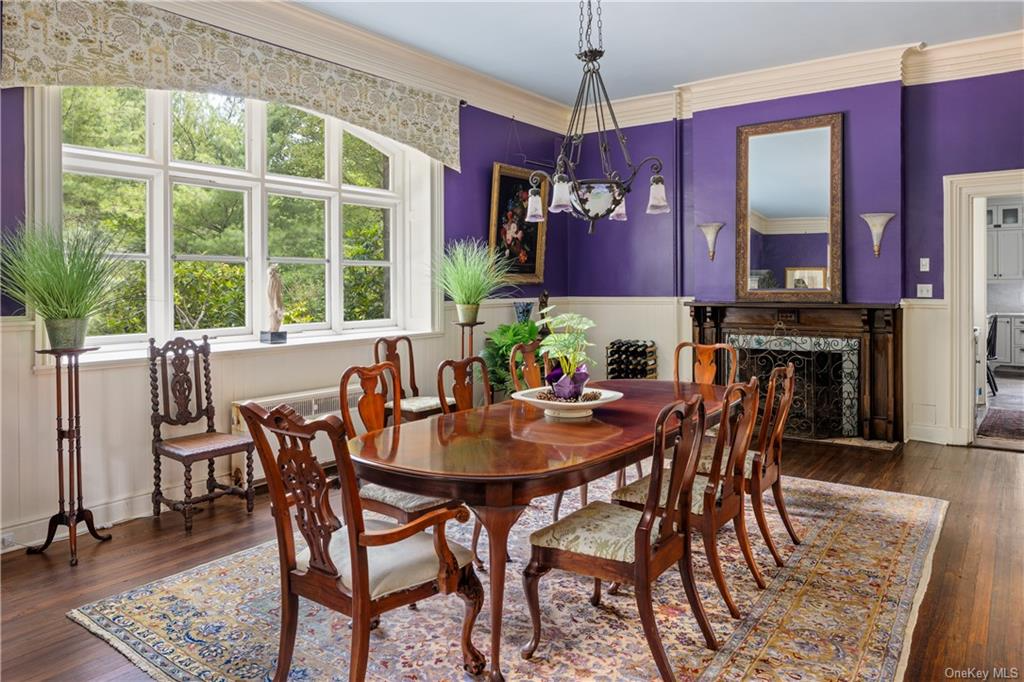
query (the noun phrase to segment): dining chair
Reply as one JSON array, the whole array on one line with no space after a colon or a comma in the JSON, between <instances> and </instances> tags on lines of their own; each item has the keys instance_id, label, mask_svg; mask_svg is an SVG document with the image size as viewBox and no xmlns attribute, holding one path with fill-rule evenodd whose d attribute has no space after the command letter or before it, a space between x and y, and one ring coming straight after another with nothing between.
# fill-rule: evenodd
<instances>
[{"instance_id":1,"label":"dining chair","mask_svg":"<svg viewBox=\"0 0 1024 682\"><path fill-rule=\"evenodd\" d=\"M388 385L400 386L400 373L393 363L385 361L368 367L356 366L349 367L342 376L339 389L342 418L347 438L355 438L357 434L350 401L349 386L353 377L357 377L361 391L355 407L367 432L381 430L387 426ZM462 504L458 501L396 490L376 483L363 483L359 490L363 505L366 509L394 518L403 523L408 523L422 515L444 508L456 508ZM401 394L395 394L393 402L396 414L401 414Z\"/></svg>"},{"instance_id":2,"label":"dining chair","mask_svg":"<svg viewBox=\"0 0 1024 682\"><path fill-rule=\"evenodd\" d=\"M511 350L509 360L509 370L515 391L520 391L544 386L544 376L550 371L550 364L546 357L542 363L538 362L537 352L543 339L537 339L533 342L516 344ZM558 492L555 496L553 507L553 520L558 521L560 513L560 509L564 496L564 492ZM582 508L588 504L588 487L586 483L578 487Z\"/></svg>"},{"instance_id":3,"label":"dining chair","mask_svg":"<svg viewBox=\"0 0 1024 682\"><path fill-rule=\"evenodd\" d=\"M780 568L784 565L770 534L765 514L763 494L771 487L777 510L794 544L799 545L801 541L793 526L786 508L782 486L782 446L784 434L795 395L795 367L791 361L787 366L774 368L768 380L765 402L756 448L748 453L744 461L743 472L745 494L750 496L753 509L761 534L776 563Z\"/></svg>"},{"instance_id":4,"label":"dining chair","mask_svg":"<svg viewBox=\"0 0 1024 682\"><path fill-rule=\"evenodd\" d=\"M411 339L407 336L379 337L374 344L374 363L390 362L398 369L399 376L403 376L402 355L399 350L400 345L404 343L408 360L408 371L403 373L408 380L409 391L402 383L391 384L394 389L392 399L385 402L386 418L390 418L393 412L398 412L402 421L415 421L442 413L441 400L436 396L421 396L416 380L414 353ZM399 397L401 401L401 410L394 410L394 403Z\"/></svg>"},{"instance_id":5,"label":"dining chair","mask_svg":"<svg viewBox=\"0 0 1024 682\"><path fill-rule=\"evenodd\" d=\"M440 363L437 372L437 389L444 414L449 414L474 408L474 366L479 367L483 388L483 403L486 407L492 404L492 394L485 361L480 356L471 356L462 360L449 359ZM484 565L477 554L482 525L479 519L475 519L471 547L477 565L481 570L485 570ZM447 398L448 393L445 389L445 373L449 367L454 378L450 387L454 405Z\"/></svg>"},{"instance_id":6,"label":"dining chair","mask_svg":"<svg viewBox=\"0 0 1024 682\"><path fill-rule=\"evenodd\" d=\"M686 401L677 401L663 408L656 421L652 456L655 466L646 484L646 498L640 509L596 501L531 534L531 558L523 573L523 584L533 628L532 638L521 650L522 657L530 659L539 644L541 632L539 589L540 578L554 568L592 577L595 582L590 604L600 605L602 580L632 584L645 636L662 678L674 681L675 676L661 641L653 609L652 586L661 574L675 565L680 572L688 601L709 648L717 650L718 644L709 623L693 578L689 513L702 432L705 422L705 409L700 395ZM666 469L666 449L673 454Z\"/></svg>"},{"instance_id":7,"label":"dining chair","mask_svg":"<svg viewBox=\"0 0 1024 682\"><path fill-rule=\"evenodd\" d=\"M693 485L698 494L693 497L689 515L692 527L701 532L705 551L713 577L732 616L739 619L740 613L731 596L722 571L717 544L717 531L729 522L733 522L741 551L758 587L763 589L766 585L754 559L746 529L743 495L744 485L742 474L736 475L736 464L748 450L752 437L759 399L757 378L753 376L748 383L733 383L728 386L723 396L723 417L716 436L712 462L708 473L696 473ZM643 508L646 502L650 476L612 492L611 500L615 503L636 509ZM662 497L667 497L669 490L663 484Z\"/></svg>"},{"instance_id":8,"label":"dining chair","mask_svg":"<svg viewBox=\"0 0 1024 682\"><path fill-rule=\"evenodd\" d=\"M152 448L154 463L153 517L160 516L162 504L183 515L186 534L191 534L195 505L229 495L245 498L247 512L252 513L254 504L253 442L248 436L216 431L210 365L210 344L205 334L200 343L181 337L175 338L158 347L154 338L149 338L149 369L151 404ZM246 457L246 486L225 484L217 481L215 474L215 459L244 452ZM184 492L182 501L165 497L161 485L162 461L164 457L180 462L184 467ZM192 465L205 460L208 465L205 495L192 497ZM162 426L183 426L206 420L205 432L166 438L162 435Z\"/></svg>"},{"instance_id":9,"label":"dining chair","mask_svg":"<svg viewBox=\"0 0 1024 682\"><path fill-rule=\"evenodd\" d=\"M277 536L281 575L281 629L274 681L282 682L288 678L295 643L299 612L299 596L352 617L349 680L363 681L367 668L371 623L383 613L439 594L457 593L465 603L461 635L463 669L473 675L483 672L486 659L471 641L472 628L483 604L483 589L474 571L470 549L448 540L445 531L448 520L468 521L468 511L464 507L437 509L403 525L365 518L342 419L332 415L308 423L288 405L280 405L269 411L252 402L239 406L254 440L266 475ZM337 475L328 478L312 451L312 441L321 434L332 443ZM343 524L334 512L330 500L331 490L340 488ZM307 546L297 554L292 520Z\"/></svg>"},{"instance_id":10,"label":"dining chair","mask_svg":"<svg viewBox=\"0 0 1024 682\"><path fill-rule=\"evenodd\" d=\"M673 379L678 384L680 380L680 360L683 350L690 348L693 353L693 382L701 384L715 384L718 368L716 357L720 352L728 356L728 376L726 384L730 385L736 382L736 378L738 363L738 355L735 347L729 344L721 343L707 345L684 341L677 345L674 354Z\"/></svg>"}]
</instances>

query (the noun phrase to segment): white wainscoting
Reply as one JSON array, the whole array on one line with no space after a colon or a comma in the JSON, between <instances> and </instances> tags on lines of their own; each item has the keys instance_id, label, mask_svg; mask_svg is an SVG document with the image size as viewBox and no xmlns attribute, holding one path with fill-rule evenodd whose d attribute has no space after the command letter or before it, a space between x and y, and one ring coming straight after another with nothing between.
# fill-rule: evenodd
<instances>
[{"instance_id":1,"label":"white wainscoting","mask_svg":"<svg viewBox=\"0 0 1024 682\"><path fill-rule=\"evenodd\" d=\"M57 509L53 369L34 369L35 324L8 319L0 323L0 375L3 389L0 395L0 525L4 534L12 533L16 547L36 543L44 538L48 519ZM102 526L151 514L152 468L148 366L140 359L82 366L81 376L84 500ZM230 402L240 398L322 387L351 364L368 364L372 359L371 340L329 344L300 345L213 354L212 367L218 429L230 429ZM653 338L659 346L659 376L671 377L672 351L678 340L690 338L691 322L686 298L552 298L559 311L576 311L594 319L595 378L604 378L604 346L614 338ZM417 382L424 393L435 393L437 364L444 358L458 356L460 339L453 304L445 307L443 332L416 339ZM487 330L514 320L513 298L485 301L479 315L487 324L475 329L475 352L482 348ZM184 469L173 461L163 462L163 486L168 495L180 496ZM218 462L218 476L230 475L227 458ZM228 505L241 502L226 497L216 504ZM171 533L179 532L176 519L170 521ZM57 537L67 536L63 527Z\"/></svg>"},{"instance_id":2,"label":"white wainscoting","mask_svg":"<svg viewBox=\"0 0 1024 682\"><path fill-rule=\"evenodd\" d=\"M916 440L944 444L968 441L956 438L951 425L951 407L953 396L951 392L950 369L952 361L950 338L947 333L950 323L950 310L947 300L905 299L900 303L903 310L903 346L904 440Z\"/></svg>"}]
</instances>

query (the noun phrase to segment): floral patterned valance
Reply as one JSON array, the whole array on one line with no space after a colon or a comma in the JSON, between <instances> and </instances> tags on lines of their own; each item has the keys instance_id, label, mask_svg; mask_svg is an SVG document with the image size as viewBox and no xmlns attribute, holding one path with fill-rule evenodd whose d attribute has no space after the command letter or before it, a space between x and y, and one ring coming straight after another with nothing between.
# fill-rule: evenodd
<instances>
[{"instance_id":1,"label":"floral patterned valance","mask_svg":"<svg viewBox=\"0 0 1024 682\"><path fill-rule=\"evenodd\" d=\"M71 0L8 0L3 3L3 42L0 84L5 86L64 85L113 86L208 92L286 103L324 113L414 147L452 168L459 169L459 100L385 79L199 22L138 2L95 2Z\"/></svg>"}]
</instances>

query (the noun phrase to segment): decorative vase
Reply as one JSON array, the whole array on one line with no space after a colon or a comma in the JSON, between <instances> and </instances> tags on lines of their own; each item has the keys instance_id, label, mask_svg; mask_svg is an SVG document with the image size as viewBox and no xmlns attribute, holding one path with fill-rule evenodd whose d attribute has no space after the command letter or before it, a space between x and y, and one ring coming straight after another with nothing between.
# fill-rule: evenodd
<instances>
[{"instance_id":1,"label":"decorative vase","mask_svg":"<svg viewBox=\"0 0 1024 682\"><path fill-rule=\"evenodd\" d=\"M522 323L530 319L530 318L532 312L533 302L526 302L521 301L517 302L514 302L515 313L517 322Z\"/></svg>"},{"instance_id":2,"label":"decorative vase","mask_svg":"<svg viewBox=\"0 0 1024 682\"><path fill-rule=\"evenodd\" d=\"M84 347L88 322L88 318L81 319L48 319L44 321L51 348L56 349L78 349Z\"/></svg>"},{"instance_id":3,"label":"decorative vase","mask_svg":"<svg viewBox=\"0 0 1024 682\"><path fill-rule=\"evenodd\" d=\"M589 378L589 373L586 364L581 364L571 377L564 374L560 367L554 368L545 378L558 399L573 401L578 400L583 394Z\"/></svg>"},{"instance_id":4,"label":"decorative vase","mask_svg":"<svg viewBox=\"0 0 1024 682\"><path fill-rule=\"evenodd\" d=\"M464 324L473 324L477 322L479 308L479 304L456 304L458 319L459 323Z\"/></svg>"}]
</instances>

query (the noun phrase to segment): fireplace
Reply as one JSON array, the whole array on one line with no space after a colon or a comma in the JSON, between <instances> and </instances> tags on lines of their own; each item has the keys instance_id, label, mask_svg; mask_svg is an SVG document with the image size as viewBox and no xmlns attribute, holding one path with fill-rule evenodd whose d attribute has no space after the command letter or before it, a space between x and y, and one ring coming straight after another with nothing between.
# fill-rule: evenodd
<instances>
[{"instance_id":1,"label":"fireplace","mask_svg":"<svg viewBox=\"0 0 1024 682\"><path fill-rule=\"evenodd\" d=\"M819 439L846 437L899 441L902 435L901 334L900 309L895 305L735 302L696 302L691 305L694 341L706 344L724 342L735 346L739 355L738 378L757 376L763 385L773 367L793 362L796 370L796 393L788 430L791 436ZM725 382L725 367L720 367L719 383Z\"/></svg>"}]
</instances>

